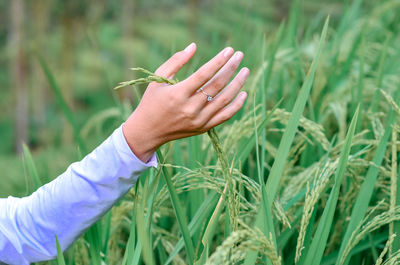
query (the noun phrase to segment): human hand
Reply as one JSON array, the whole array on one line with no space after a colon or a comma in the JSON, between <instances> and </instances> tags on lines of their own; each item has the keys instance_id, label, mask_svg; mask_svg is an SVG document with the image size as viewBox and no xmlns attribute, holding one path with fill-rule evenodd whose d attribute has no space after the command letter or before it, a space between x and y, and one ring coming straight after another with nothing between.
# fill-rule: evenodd
<instances>
[{"instance_id":1,"label":"human hand","mask_svg":"<svg viewBox=\"0 0 400 265\"><path fill-rule=\"evenodd\" d=\"M174 85L153 82L149 84L138 106L125 123L123 127L123 133L131 149L139 159L145 162L149 160L152 155L161 145L172 140L201 134L231 118L242 106L247 96L246 92L239 92L246 80L249 74L248 68L242 68L232 81L228 83L238 67L243 57L243 53L239 51L234 53L233 48L227 47L186 79ZM196 51L196 45L193 43L184 50L176 53L156 70L155 74L170 79L186 64ZM207 94L213 97L211 101L207 101ZM199 91L201 87L205 93Z\"/></svg>"}]
</instances>

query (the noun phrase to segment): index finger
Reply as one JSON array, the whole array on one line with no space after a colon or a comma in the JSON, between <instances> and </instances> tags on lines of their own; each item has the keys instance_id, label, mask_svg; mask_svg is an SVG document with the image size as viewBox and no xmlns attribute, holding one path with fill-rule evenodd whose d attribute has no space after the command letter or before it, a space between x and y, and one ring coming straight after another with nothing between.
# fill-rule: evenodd
<instances>
[{"instance_id":1,"label":"index finger","mask_svg":"<svg viewBox=\"0 0 400 265\"><path fill-rule=\"evenodd\" d=\"M194 73L185 80L181 82L183 86L187 89L188 93L191 94L195 92L211 79L228 61L232 55L234 51L231 47L227 47L220 52L216 56L201 67Z\"/></svg>"}]
</instances>

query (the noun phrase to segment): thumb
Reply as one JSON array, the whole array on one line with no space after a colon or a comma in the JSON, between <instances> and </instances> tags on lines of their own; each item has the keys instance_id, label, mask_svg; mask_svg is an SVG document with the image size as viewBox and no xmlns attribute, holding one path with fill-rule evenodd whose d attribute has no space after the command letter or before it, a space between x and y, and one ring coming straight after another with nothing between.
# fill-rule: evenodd
<instances>
[{"instance_id":1,"label":"thumb","mask_svg":"<svg viewBox=\"0 0 400 265\"><path fill-rule=\"evenodd\" d=\"M166 78L173 78L178 71L187 63L194 54L196 50L196 45L195 43L191 43L191 44L181 51L176 53L171 57L156 70L155 74Z\"/></svg>"}]
</instances>

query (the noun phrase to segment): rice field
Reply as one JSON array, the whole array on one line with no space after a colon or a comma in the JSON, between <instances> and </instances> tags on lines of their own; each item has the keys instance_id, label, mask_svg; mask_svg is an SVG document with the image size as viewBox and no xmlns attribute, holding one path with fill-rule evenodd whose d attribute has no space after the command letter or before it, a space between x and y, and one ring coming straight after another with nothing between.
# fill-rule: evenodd
<instances>
[{"instance_id":1,"label":"rice field","mask_svg":"<svg viewBox=\"0 0 400 265\"><path fill-rule=\"evenodd\" d=\"M347 1L338 13L330 13L330 7L315 6L313 14L304 13L306 1L295 0L289 5L288 17L266 30L256 13L267 8L259 2L243 6L238 3L228 5L229 19L222 22L217 19L217 13L200 13L205 27L212 27L212 42L198 48L206 50L178 76L178 80L193 71L207 58L228 44L245 53L244 63L252 72L244 88L249 94L244 108L230 121L202 135L168 143L158 151L159 167L143 173L133 189L64 254L59 251L58 260L47 264L118 264L127 265L184 264L197 265L212 264L325 265L370 264L400 264L400 187L398 163L400 122L400 1ZM120 102L95 114L82 127L61 94L56 75L43 57L39 57L41 67L56 98L59 108L72 128L75 141L82 156L90 149L86 143L89 134L98 132L111 119L117 122L123 121L135 106ZM25 165L35 187L43 183L29 148L25 147ZM141 82L167 82L152 75L157 65L131 65L149 70L132 72L132 78L143 78ZM127 86L119 90L132 90L139 98L144 84L137 86ZM179 49L187 43L175 43Z\"/></svg>"}]
</instances>

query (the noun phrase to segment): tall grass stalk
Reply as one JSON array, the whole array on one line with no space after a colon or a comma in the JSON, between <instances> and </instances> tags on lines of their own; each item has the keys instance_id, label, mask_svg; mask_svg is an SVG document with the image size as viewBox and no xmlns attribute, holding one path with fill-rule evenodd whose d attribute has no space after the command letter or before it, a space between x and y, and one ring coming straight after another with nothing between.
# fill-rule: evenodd
<instances>
[{"instance_id":1,"label":"tall grass stalk","mask_svg":"<svg viewBox=\"0 0 400 265\"><path fill-rule=\"evenodd\" d=\"M293 141L301 115L302 114L310 92L313 83L316 70L319 59L326 36L329 22L329 18L326 19L321 36L319 45L316 54L303 85L300 91L286 129L283 135L272 167L266 184L266 190L268 190L267 198L268 208L270 208L277 192L284 167L286 162L290 147ZM256 226L261 228L263 220L267 219L266 223L273 224L272 215L263 215L257 214ZM245 261L245 265L255 264L257 256L257 253L253 252L249 252ZM274 234L274 228L272 224L266 232Z\"/></svg>"},{"instance_id":2,"label":"tall grass stalk","mask_svg":"<svg viewBox=\"0 0 400 265\"><path fill-rule=\"evenodd\" d=\"M397 128L397 123L395 123L392 132L391 154L392 158L391 169L390 188L391 186L390 193L390 206L389 211L394 212L396 205L397 184L397 135L398 131ZM390 240L389 249L389 256L392 254L393 250L393 246L392 244L396 236L396 234L394 234L394 224L393 222L389 224L389 236Z\"/></svg>"},{"instance_id":3,"label":"tall grass stalk","mask_svg":"<svg viewBox=\"0 0 400 265\"><path fill-rule=\"evenodd\" d=\"M161 167L162 174L165 180L171 199L175 212L184 240L187 252L189 264L193 264L195 256L194 248L193 244L188 228L187 221L177 194L172 182L171 177L168 172L164 167ZM162 154L160 150L158 150L157 155L160 161L164 162L165 161Z\"/></svg>"},{"instance_id":4,"label":"tall grass stalk","mask_svg":"<svg viewBox=\"0 0 400 265\"><path fill-rule=\"evenodd\" d=\"M311 244L307 251L304 255L304 259L300 259L299 264L320 264L326 245L330 230L333 220L334 214L339 196L340 189L341 185L345 172L348 160L350 153L352 142L358 118L358 109L357 109L350 124L343 149L341 153L339 162L337 170L335 176L335 182L333 188L330 193L329 197L318 225Z\"/></svg>"},{"instance_id":5,"label":"tall grass stalk","mask_svg":"<svg viewBox=\"0 0 400 265\"><path fill-rule=\"evenodd\" d=\"M382 162L390 136L392 133L392 126L395 118L395 114L392 108L390 108L386 123L384 134L380 140L373 158L372 163L377 166L369 167L369 168L364 181L359 192L351 214L351 217L344 236L339 252L337 265L339 264L339 260L343 260L344 250L345 246L346 246L351 235L357 226L365 215L372 195L375 184L379 171L378 165L379 167ZM399 100L399 91L395 95L395 100ZM342 263L343 264L348 264L350 256Z\"/></svg>"}]
</instances>

